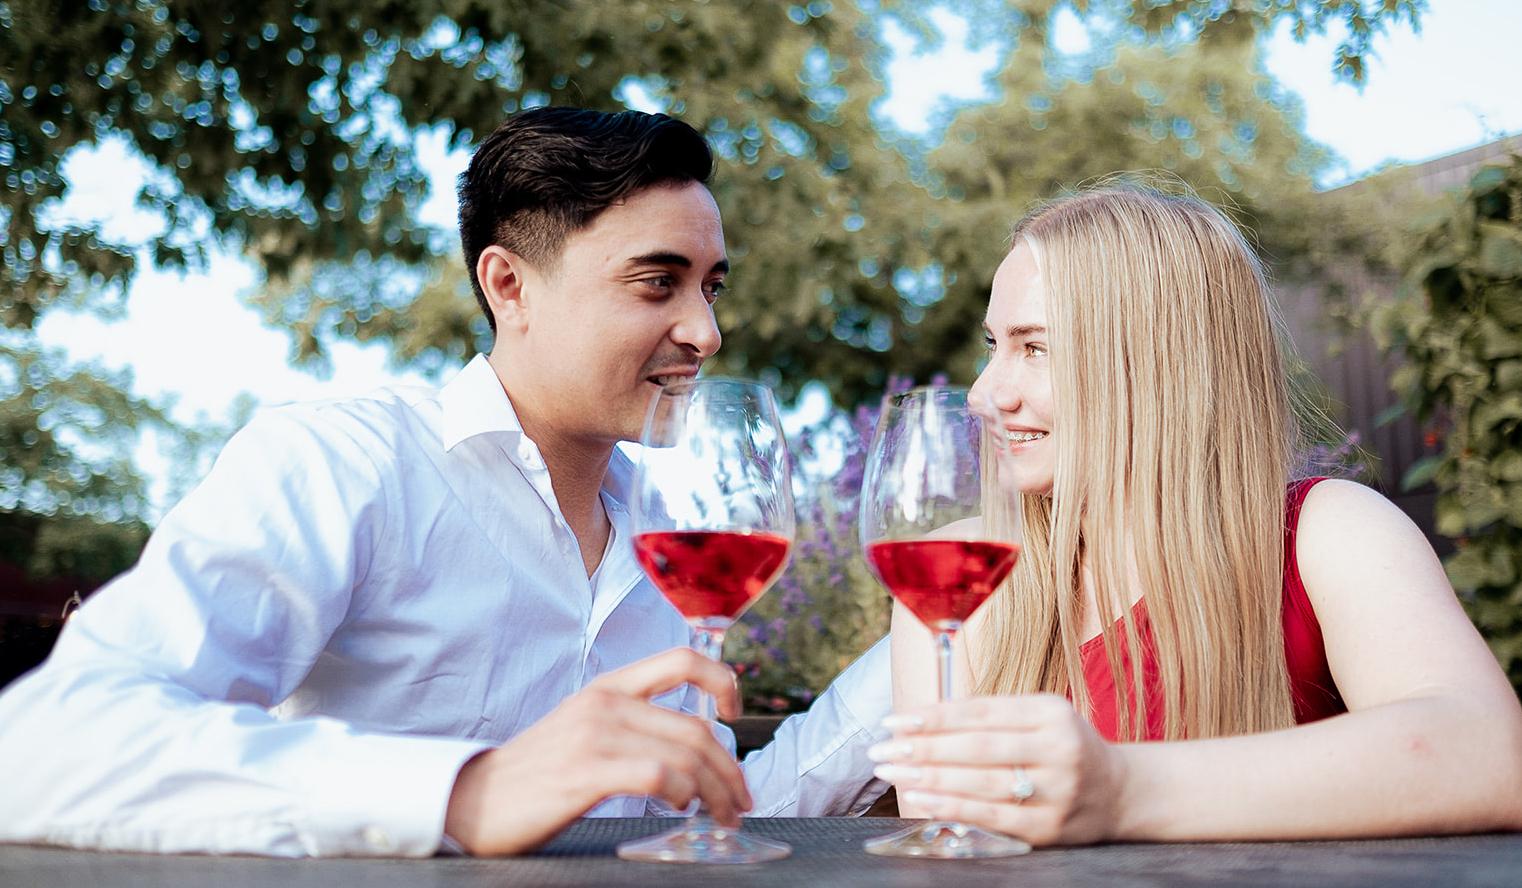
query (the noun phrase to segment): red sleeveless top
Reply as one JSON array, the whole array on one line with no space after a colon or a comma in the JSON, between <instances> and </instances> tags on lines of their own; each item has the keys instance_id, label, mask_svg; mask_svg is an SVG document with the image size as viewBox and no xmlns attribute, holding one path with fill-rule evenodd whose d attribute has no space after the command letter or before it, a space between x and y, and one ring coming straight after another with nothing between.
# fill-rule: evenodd
<instances>
[{"instance_id":1,"label":"red sleeveless top","mask_svg":"<svg viewBox=\"0 0 1522 888\"><path fill-rule=\"evenodd\" d=\"M1286 521L1284 538L1283 621L1285 652L1296 722L1304 724L1347 711L1334 683L1327 663L1322 634L1299 573L1295 555L1296 528L1302 503L1312 487L1324 479L1318 477L1292 482L1286 493ZM1102 635L1083 643L1080 653L1092 708L1091 720L1098 732L1109 741L1118 739L1117 699ZM1142 740L1162 740L1164 719L1162 688L1144 597L1131 609L1144 659L1142 677L1146 688L1148 723ZM1122 642L1122 675L1130 675L1129 657Z\"/></svg>"}]
</instances>

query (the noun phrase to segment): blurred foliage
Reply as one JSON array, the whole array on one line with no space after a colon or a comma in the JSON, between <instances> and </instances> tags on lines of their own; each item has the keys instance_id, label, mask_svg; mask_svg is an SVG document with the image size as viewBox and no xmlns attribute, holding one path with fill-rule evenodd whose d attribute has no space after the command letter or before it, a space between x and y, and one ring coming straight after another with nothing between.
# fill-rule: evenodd
<instances>
[{"instance_id":1,"label":"blurred foliage","mask_svg":"<svg viewBox=\"0 0 1522 888\"><path fill-rule=\"evenodd\" d=\"M789 3L760 0L709 2L533 0L510 4L463 0L406 3L365 0L259 0L238 4L192 0L5 0L0 3L0 187L4 194L0 323L25 328L60 298L94 301L102 290L125 285L140 258L134 245L109 242L98 223L48 225L44 208L67 189L59 163L70 148L123 134L157 171L138 198L165 219L142 252L159 267L201 267L210 239L237 245L278 280L298 265L377 257L408 264L428 257L434 236L414 219L428 186L412 140L418 130L442 128L452 147L467 147L517 107L545 102L621 108L633 83L709 134L729 163L721 180L744 254L750 227L780 228L808 259L804 268L757 262L774 282L813 281L814 267L838 259L899 257L917 221L902 200L905 159L875 126L870 107L883 96L881 24L889 16L932 43L937 36L920 4L890 1ZM1423 0L1224 0L1079 0L950 0L943 7L967 15L981 38L1010 48L999 106L1012 110L999 124L1035 123L1028 101L1049 88L1046 29L1054 14L1072 6L1129 40L1237 42L1282 19L1302 35L1339 22L1349 32L1334 65L1357 82L1370 38L1394 22L1416 22ZM1102 111L1057 154L1079 157L1124 128ZM336 300L320 327L333 330L371 306L357 290ZM1131 110L1139 93L1155 107L1187 99L1135 83L1109 92ZM826 280L786 290L815 296ZM873 232L854 231L853 214L872 221ZM1205 79L1191 85L1208 99L1217 87ZM1044 181L1020 167L997 173ZM1252 127L1263 108L1234 121ZM280 306L291 321L308 314Z\"/></svg>"},{"instance_id":2,"label":"blurred foliage","mask_svg":"<svg viewBox=\"0 0 1522 888\"><path fill-rule=\"evenodd\" d=\"M167 418L159 407L129 394L130 374L68 365L60 352L7 344L0 352L0 451L7 455L0 469L0 508L46 513L100 514L109 521L137 516L143 505L143 483L132 468L131 451L141 427L167 424Z\"/></svg>"},{"instance_id":3,"label":"blurred foliage","mask_svg":"<svg viewBox=\"0 0 1522 888\"><path fill-rule=\"evenodd\" d=\"M221 442L247 418L252 406L246 397L235 401L235 414L226 426L203 421L188 427L170 421L167 406L131 394L131 373L69 363L59 351L42 349L21 336L0 336L0 510L0 564L18 565L31 578L66 578L89 589L131 566L147 537L150 506L146 482L133 463L141 432L153 431L177 469L169 484L169 496L177 498L193 480L200 477Z\"/></svg>"},{"instance_id":4,"label":"blurred foliage","mask_svg":"<svg viewBox=\"0 0 1522 888\"><path fill-rule=\"evenodd\" d=\"M1402 483L1409 489L1431 482L1437 486L1436 531L1456 541L1457 551L1445 560L1448 575L1515 687L1522 691L1522 155L1514 155L1507 164L1484 167L1473 176L1461 199L1427 221L1406 246L1401 296L1371 310L1380 345L1403 355L1405 362L1391 382L1417 417L1436 428L1437 453L1412 465Z\"/></svg>"},{"instance_id":5,"label":"blurred foliage","mask_svg":"<svg viewBox=\"0 0 1522 888\"><path fill-rule=\"evenodd\" d=\"M418 221L428 189L419 143L466 150L514 109L548 102L608 109L655 105L703 129L722 158L715 185L738 273L718 315L727 336L718 369L766 378L790 397L805 380L820 379L847 406L883 389L891 371L923 376L944 369L963 382L975 368L977 321L1007 226L1032 199L1089 176L1134 167L1168 168L1239 211L1278 261L1313 264L1339 244L1340 220L1309 208L1312 178L1328 159L1302 136L1298 109L1262 71L1255 37L1285 21L1301 36L1340 27L1348 34L1331 63L1340 76L1358 83L1371 38L1390 26L1416 25L1424 0L950 0L933 8L908 0L713 0L522 0L294 0L0 0L0 453L0 535L27 564L65 557L47 538L76 539L81 558L118 564L143 524L143 482L130 467L131 445L142 428L168 429L165 406L131 395L128 378L41 352L33 327L51 309L118 312L139 266L203 271L213 250L241 251L266 274L250 298L270 322L292 332L294 358L318 366L337 339L383 340L399 363L438 372L488 344L455 258L456 236ZM978 43L1002 53L989 101L941 111L946 140L911 138L881 123L888 22L933 48L940 38L928 11L940 7L967 18ZM72 149L123 140L150 168L136 199L159 223L114 240L103 220L70 220L55 211L69 190L62 164ZM1072 9L1095 25L1095 47L1081 58L1061 55L1047 39L1055 16ZM176 446L199 460L221 430L190 430ZM80 522L118 524L93 541Z\"/></svg>"}]
</instances>

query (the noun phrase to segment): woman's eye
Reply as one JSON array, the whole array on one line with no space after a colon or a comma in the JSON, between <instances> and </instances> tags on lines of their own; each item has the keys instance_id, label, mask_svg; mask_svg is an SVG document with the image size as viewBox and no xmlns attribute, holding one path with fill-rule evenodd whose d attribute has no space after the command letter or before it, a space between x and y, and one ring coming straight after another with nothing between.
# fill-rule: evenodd
<instances>
[{"instance_id":1,"label":"woman's eye","mask_svg":"<svg viewBox=\"0 0 1522 888\"><path fill-rule=\"evenodd\" d=\"M1046 356L1047 350L1043 344L1035 343L1027 343L1026 348L1027 354L1033 357Z\"/></svg>"},{"instance_id":2,"label":"woman's eye","mask_svg":"<svg viewBox=\"0 0 1522 888\"><path fill-rule=\"evenodd\" d=\"M986 351L993 352L996 347L996 341L992 336L985 334L983 337L983 344Z\"/></svg>"}]
</instances>

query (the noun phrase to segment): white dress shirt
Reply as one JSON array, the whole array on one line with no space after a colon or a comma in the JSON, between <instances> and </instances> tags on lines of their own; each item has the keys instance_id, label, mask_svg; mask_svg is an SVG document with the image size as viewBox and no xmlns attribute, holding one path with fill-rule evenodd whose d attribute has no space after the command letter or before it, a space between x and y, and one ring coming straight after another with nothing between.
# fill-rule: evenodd
<instances>
[{"instance_id":1,"label":"white dress shirt","mask_svg":"<svg viewBox=\"0 0 1522 888\"><path fill-rule=\"evenodd\" d=\"M688 641L688 626L645 577L634 559L625 507L630 462L616 450L601 495L614 531L601 564L590 580L538 449L525 434L491 366L479 355L442 389L392 388L363 398L299 405L263 412L230 440L206 479L164 518L135 567L100 590L72 617L47 662L0 695L0 840L157 852L237 852L280 855L430 855L440 847L445 811L457 771L473 754L511 739L601 674ZM759 816L860 813L883 789L865 755L891 705L887 644L881 642L843 674L806 714L785 721L772 744L743 763ZM631 816L647 813L646 798L618 797L599 804L594 815ZM680 689L657 701L672 708L683 706Z\"/></svg>"}]
</instances>

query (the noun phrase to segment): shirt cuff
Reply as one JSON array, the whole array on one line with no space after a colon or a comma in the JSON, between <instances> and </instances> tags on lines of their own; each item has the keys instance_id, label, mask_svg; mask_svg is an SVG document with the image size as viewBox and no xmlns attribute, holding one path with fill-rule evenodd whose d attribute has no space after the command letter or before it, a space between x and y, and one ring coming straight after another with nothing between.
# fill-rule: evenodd
<instances>
[{"instance_id":1,"label":"shirt cuff","mask_svg":"<svg viewBox=\"0 0 1522 888\"><path fill-rule=\"evenodd\" d=\"M448 804L458 772L471 757L493 747L486 743L445 738L394 735L359 734L336 755L324 756L317 773L308 773L311 830L305 838L311 853L318 856L432 856L440 850Z\"/></svg>"}]
</instances>

